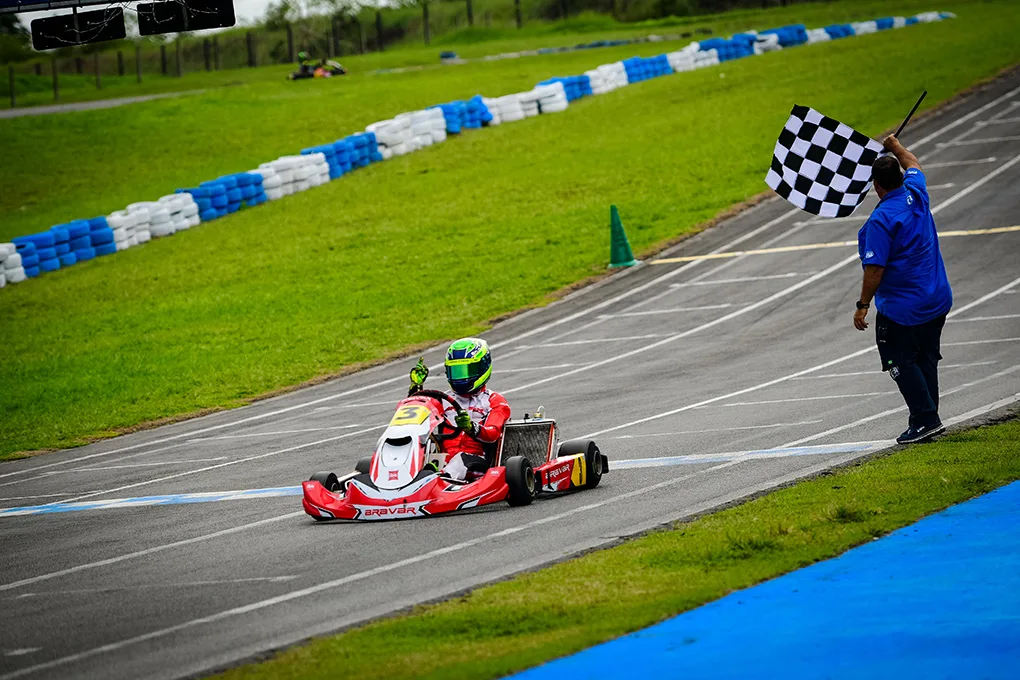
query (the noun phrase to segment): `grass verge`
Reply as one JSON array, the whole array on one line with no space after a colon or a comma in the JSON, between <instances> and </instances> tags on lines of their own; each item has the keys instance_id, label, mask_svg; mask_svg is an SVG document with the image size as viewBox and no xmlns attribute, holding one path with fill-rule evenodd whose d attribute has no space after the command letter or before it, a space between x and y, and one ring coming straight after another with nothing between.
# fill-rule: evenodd
<instances>
[{"instance_id":1,"label":"grass verge","mask_svg":"<svg viewBox=\"0 0 1020 680\"><path fill-rule=\"evenodd\" d=\"M645 627L738 590L841 553L931 514L1020 478L1020 420L950 435L934 443L910 448L768 494L750 502L563 563L477 590L457 600L416 608L409 614L383 620L289 650L263 663L244 666L218 676L224 680L351 677L366 678L496 678Z\"/></svg>"},{"instance_id":2,"label":"grass verge","mask_svg":"<svg viewBox=\"0 0 1020 680\"><path fill-rule=\"evenodd\" d=\"M261 394L388 356L405 348L480 331L490 319L542 302L562 287L606 270L608 204L619 204L632 244L641 252L695 229L734 204L760 193L776 135L794 102L807 103L860 129L877 133L896 124L921 88L927 87L929 108L1020 59L1012 28L1020 22L1020 4L951 2L960 19L799 48L651 81L574 103L567 112L470 133L432 148L361 170L337 182L122 253L63 270L0 293L0 459L25 450L75 445L147 421L243 403ZM549 75L567 73L623 55L605 51L395 75L384 81L352 80L335 89L233 89L103 111L0 122L0 148L17 162L0 164L0 239L84 215L97 214L259 162L350 131L379 118L482 90L494 94L518 91ZM875 77L891 64L896 64L896 77Z\"/></svg>"}]
</instances>

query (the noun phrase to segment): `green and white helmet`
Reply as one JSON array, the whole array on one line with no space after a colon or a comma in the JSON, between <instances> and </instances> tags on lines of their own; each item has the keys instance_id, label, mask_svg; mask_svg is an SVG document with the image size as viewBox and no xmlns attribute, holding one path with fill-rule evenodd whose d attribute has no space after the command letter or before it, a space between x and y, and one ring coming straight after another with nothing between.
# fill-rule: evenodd
<instances>
[{"instance_id":1,"label":"green and white helmet","mask_svg":"<svg viewBox=\"0 0 1020 680\"><path fill-rule=\"evenodd\" d=\"M492 363L491 353L487 344L484 340L475 338L464 338L454 342L448 349L445 362L445 370L447 379L451 387L457 394L466 395L472 394L482 389L490 378L492 371L491 367Z\"/></svg>"}]
</instances>

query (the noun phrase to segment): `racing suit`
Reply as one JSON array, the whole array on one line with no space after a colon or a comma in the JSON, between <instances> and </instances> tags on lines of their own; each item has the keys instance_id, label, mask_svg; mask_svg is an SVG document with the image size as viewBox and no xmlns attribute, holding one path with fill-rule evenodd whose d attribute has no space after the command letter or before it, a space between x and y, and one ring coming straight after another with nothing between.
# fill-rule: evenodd
<instances>
[{"instance_id":1,"label":"racing suit","mask_svg":"<svg viewBox=\"0 0 1020 680\"><path fill-rule=\"evenodd\" d=\"M496 392L484 387L479 391L471 395L449 394L462 408L468 411L475 426L474 434L462 432L451 438L442 440L441 449L449 457L444 470L450 477L460 480L470 480L488 470L489 463L485 456L484 446L498 442L506 422L510 417L510 408L504 397ZM447 405L444 415L448 423L454 423L457 410L451 405Z\"/></svg>"}]
</instances>

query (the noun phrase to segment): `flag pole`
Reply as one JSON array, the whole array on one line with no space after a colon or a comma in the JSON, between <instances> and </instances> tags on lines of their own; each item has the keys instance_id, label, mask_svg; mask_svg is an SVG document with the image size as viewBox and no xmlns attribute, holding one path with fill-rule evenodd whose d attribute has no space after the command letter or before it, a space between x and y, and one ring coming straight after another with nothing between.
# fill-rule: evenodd
<instances>
[{"instance_id":1,"label":"flag pole","mask_svg":"<svg viewBox=\"0 0 1020 680\"><path fill-rule=\"evenodd\" d=\"M927 94L927 90L924 90L908 114L894 134L898 138L899 136L910 120Z\"/></svg>"}]
</instances>

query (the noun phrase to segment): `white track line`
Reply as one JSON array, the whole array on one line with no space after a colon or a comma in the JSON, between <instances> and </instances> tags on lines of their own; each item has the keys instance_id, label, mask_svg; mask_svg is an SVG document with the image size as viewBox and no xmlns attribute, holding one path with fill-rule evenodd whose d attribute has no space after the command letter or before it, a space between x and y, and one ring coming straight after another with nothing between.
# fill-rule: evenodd
<instances>
[{"instance_id":1,"label":"white track line","mask_svg":"<svg viewBox=\"0 0 1020 680\"><path fill-rule=\"evenodd\" d=\"M870 370L868 371L861 371L827 374L815 376L809 376L793 379L796 380L810 380L852 377L867 375L881 376L885 373L880 370ZM990 365L997 363L996 361L980 361L974 362L951 364L944 364L939 366L939 370Z\"/></svg>"},{"instance_id":2,"label":"white track line","mask_svg":"<svg viewBox=\"0 0 1020 680\"><path fill-rule=\"evenodd\" d=\"M940 143L939 147L956 147L973 145L986 144L990 143L995 144L1012 142L1016 141L1020 141L1020 136L1004 136L1006 137L986 138L973 139L950 142Z\"/></svg>"},{"instance_id":3,"label":"white track line","mask_svg":"<svg viewBox=\"0 0 1020 680\"><path fill-rule=\"evenodd\" d=\"M1020 314L1003 314L1005 315L983 316L974 317L963 319L954 319L947 322L952 323L965 323L983 321L987 321L1011 319L1020 318Z\"/></svg>"},{"instance_id":4,"label":"white track line","mask_svg":"<svg viewBox=\"0 0 1020 680\"><path fill-rule=\"evenodd\" d=\"M793 398L769 400L727 403L723 404L715 404L699 407L697 408L714 408L739 407L787 403L803 402L864 397L895 395L897 391L893 390L889 391L862 393L831 395Z\"/></svg>"},{"instance_id":5,"label":"white track line","mask_svg":"<svg viewBox=\"0 0 1020 680\"><path fill-rule=\"evenodd\" d=\"M180 632L204 625L218 623L239 616L250 614L281 604L370 579L380 574L419 564L426 561L470 548L547 524L583 516L586 512L684 482L699 476L735 465L742 461L737 460L723 463L622 494L496 532L478 537L401 560L263 600L219 612L171 626L31 666L0 676L0 680L9 680L72 663L141 643L170 636ZM0 591L11 587L1 586ZM277 521L283 517L271 520Z\"/></svg>"},{"instance_id":6,"label":"white track line","mask_svg":"<svg viewBox=\"0 0 1020 680\"><path fill-rule=\"evenodd\" d=\"M1004 338L969 341L952 342L948 343L941 343L943 347L965 346L976 345L1006 343L1016 342L1020 341L1020 337L1013 337L1011 338Z\"/></svg>"},{"instance_id":7,"label":"white track line","mask_svg":"<svg viewBox=\"0 0 1020 680\"><path fill-rule=\"evenodd\" d=\"M58 578L155 554L176 548L186 546L261 527L284 520L295 518L306 515L302 510L237 526L207 534L156 546L133 552L40 575L5 584L0 585L0 592L12 590L33 584Z\"/></svg>"},{"instance_id":8,"label":"white track line","mask_svg":"<svg viewBox=\"0 0 1020 680\"><path fill-rule=\"evenodd\" d=\"M662 314L685 313L689 312L706 311L731 308L738 305L731 303L719 303L721 304L687 307L677 307L665 309L637 312L624 312L612 314L603 314L598 317L599 320L649 315Z\"/></svg>"},{"instance_id":9,"label":"white track line","mask_svg":"<svg viewBox=\"0 0 1020 680\"><path fill-rule=\"evenodd\" d=\"M655 437L670 436L678 436L694 434L724 432L753 430L760 429L769 429L822 423L822 419L796 422L768 424L764 425L745 426L722 428L713 428L660 433L651 433L632 435L620 435L612 438L615 439L631 439Z\"/></svg>"},{"instance_id":10,"label":"white track line","mask_svg":"<svg viewBox=\"0 0 1020 680\"><path fill-rule=\"evenodd\" d=\"M685 287L689 285L700 286L720 285L737 283L741 283L796 278L817 273L813 271L811 272L791 272L783 274L760 276L742 277L726 279L711 279L695 281L685 284L671 284L671 287Z\"/></svg>"},{"instance_id":11,"label":"white track line","mask_svg":"<svg viewBox=\"0 0 1020 680\"><path fill-rule=\"evenodd\" d=\"M558 342L551 342L534 345L522 345L521 348L529 349L542 348L548 348L570 346L595 344L619 342L629 342L670 337L670 334L647 334L636 336L623 336L570 341Z\"/></svg>"},{"instance_id":12,"label":"white track line","mask_svg":"<svg viewBox=\"0 0 1020 680\"><path fill-rule=\"evenodd\" d=\"M504 390L504 394L521 391L594 368L601 367L668 344L741 316L790 295L802 289L858 260L858 255L854 254L830 267L779 292L718 318L682 332L674 334L663 339L603 360L596 362L585 368L569 371L508 390Z\"/></svg>"},{"instance_id":13,"label":"white track line","mask_svg":"<svg viewBox=\"0 0 1020 680\"><path fill-rule=\"evenodd\" d=\"M952 167L964 166L997 162L998 158L994 156L991 156L986 158L974 160L967 160L927 163L924 165L924 169L932 169Z\"/></svg>"},{"instance_id":14,"label":"white track line","mask_svg":"<svg viewBox=\"0 0 1020 680\"><path fill-rule=\"evenodd\" d=\"M201 468L125 485L110 489L90 493L67 499L62 503L68 503L82 500L100 495L117 492L150 484L166 481L256 460L260 460L270 457L328 443L378 430L384 429L386 425L379 425L341 435L281 449Z\"/></svg>"},{"instance_id":15,"label":"white track line","mask_svg":"<svg viewBox=\"0 0 1020 680\"><path fill-rule=\"evenodd\" d=\"M934 139L968 121L979 116L986 111L1002 102L1014 98L1020 91L1020 86L998 97L992 101L942 127L917 141L911 142L911 148L915 148L926 144Z\"/></svg>"},{"instance_id":16,"label":"white track line","mask_svg":"<svg viewBox=\"0 0 1020 680\"><path fill-rule=\"evenodd\" d=\"M745 394L801 377L870 353L876 350L874 345L827 362L737 391L655 414L633 421L584 435L583 439L588 438L666 417ZM951 317L964 312L991 299L1013 288L1020 282L1020 277L947 315Z\"/></svg>"},{"instance_id":17,"label":"white track line","mask_svg":"<svg viewBox=\"0 0 1020 680\"><path fill-rule=\"evenodd\" d=\"M907 410L907 405L897 407L838 426L822 432L787 443L782 447L790 447L797 446L829 436L873 421L884 417L902 412ZM1017 364L994 374L963 384L941 393L940 398L948 396L980 384L1020 371L1020 364Z\"/></svg>"},{"instance_id":18,"label":"white track line","mask_svg":"<svg viewBox=\"0 0 1020 680\"><path fill-rule=\"evenodd\" d=\"M352 424L350 425L321 427L315 428L307 428L266 432L237 434L235 435L225 435L203 438L196 438L188 441L190 442L196 442L226 440L284 435L289 434L298 434L325 431L332 431L362 427L362 424Z\"/></svg>"}]
</instances>

